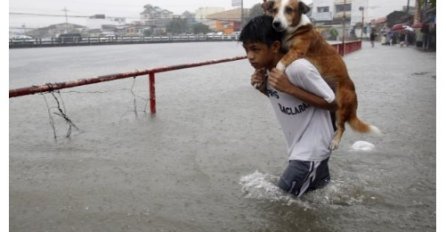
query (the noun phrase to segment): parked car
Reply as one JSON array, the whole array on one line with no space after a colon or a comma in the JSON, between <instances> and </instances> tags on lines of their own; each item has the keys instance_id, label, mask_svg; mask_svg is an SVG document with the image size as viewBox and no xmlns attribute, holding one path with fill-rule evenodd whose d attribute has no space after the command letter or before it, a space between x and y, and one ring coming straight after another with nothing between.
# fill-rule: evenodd
<instances>
[{"instance_id":1,"label":"parked car","mask_svg":"<svg viewBox=\"0 0 446 232\"><path fill-rule=\"evenodd\" d=\"M17 35L9 38L11 39L9 40L10 44L29 45L31 45L35 43L35 39L30 36L24 35Z\"/></svg>"},{"instance_id":2,"label":"parked car","mask_svg":"<svg viewBox=\"0 0 446 232\"><path fill-rule=\"evenodd\" d=\"M59 43L63 43L61 44L68 43L79 43L82 39L82 37L80 33L66 33L58 36L56 40Z\"/></svg>"}]
</instances>

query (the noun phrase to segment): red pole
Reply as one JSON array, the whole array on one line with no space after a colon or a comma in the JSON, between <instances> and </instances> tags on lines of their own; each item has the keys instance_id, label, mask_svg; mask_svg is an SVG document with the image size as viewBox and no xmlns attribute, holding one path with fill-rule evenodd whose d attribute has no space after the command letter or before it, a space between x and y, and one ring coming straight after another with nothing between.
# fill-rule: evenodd
<instances>
[{"instance_id":1,"label":"red pole","mask_svg":"<svg viewBox=\"0 0 446 232\"><path fill-rule=\"evenodd\" d=\"M154 72L150 72L149 75L149 85L150 103L150 108L151 114L156 114L156 103L155 86L155 74Z\"/></svg>"},{"instance_id":2,"label":"red pole","mask_svg":"<svg viewBox=\"0 0 446 232\"><path fill-rule=\"evenodd\" d=\"M182 69L214 64L233 61L244 59L246 59L246 56L240 56L238 57L216 60L207 61L198 63L184 64L170 66L164 67L160 67L146 70L127 73L123 73L115 74L108 75L85 79L81 79L73 81L62 82L58 83L49 83L41 85L37 85L33 86L16 89L9 89L9 98L23 96L32 94L45 92L74 87L108 81L139 76L140 76L152 73L164 72Z\"/></svg>"}]
</instances>

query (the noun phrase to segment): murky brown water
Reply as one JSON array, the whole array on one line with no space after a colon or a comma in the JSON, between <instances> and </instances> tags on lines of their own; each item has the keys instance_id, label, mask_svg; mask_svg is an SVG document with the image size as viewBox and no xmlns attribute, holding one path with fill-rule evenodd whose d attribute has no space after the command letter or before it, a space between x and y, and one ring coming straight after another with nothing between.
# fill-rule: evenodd
<instances>
[{"instance_id":1,"label":"murky brown water","mask_svg":"<svg viewBox=\"0 0 446 232\"><path fill-rule=\"evenodd\" d=\"M374 50L365 44L363 49L345 58L359 95L359 115L379 127L384 133L382 137L360 135L348 130L338 151L334 152L330 162L333 181L327 188L306 195L300 200L279 193L274 183L286 165L285 141L268 101L249 86L249 75L253 71L245 60L217 65L157 74L158 114L153 118L145 112L147 100L147 79L143 78L124 80L65 90L58 97L70 118L81 130L73 129L70 138L64 138L69 126L54 113L56 104L51 94L29 96L10 99L10 231L294 231L387 231L391 232L422 231L435 231L435 146L436 142L435 107L435 53L425 53L409 48L377 46ZM25 49L10 50L10 87L15 88L35 84L74 79L172 64L176 64L244 55L243 50L237 43L189 43L177 44ZM360 139L374 144L375 148L367 152L351 149L352 144ZM52 113L58 139L54 140L48 110Z\"/></svg>"}]
</instances>

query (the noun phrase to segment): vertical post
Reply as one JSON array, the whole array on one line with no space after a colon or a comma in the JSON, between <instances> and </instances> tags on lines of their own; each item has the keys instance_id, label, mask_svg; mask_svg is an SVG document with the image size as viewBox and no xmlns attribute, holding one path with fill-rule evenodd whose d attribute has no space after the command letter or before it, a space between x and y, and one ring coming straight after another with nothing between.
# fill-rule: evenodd
<instances>
[{"instance_id":1,"label":"vertical post","mask_svg":"<svg viewBox=\"0 0 446 232\"><path fill-rule=\"evenodd\" d=\"M419 3L419 0L416 0L415 3L415 8L414 23L412 24L416 24L421 22L420 17L420 7L421 7Z\"/></svg>"},{"instance_id":2,"label":"vertical post","mask_svg":"<svg viewBox=\"0 0 446 232\"><path fill-rule=\"evenodd\" d=\"M361 27L360 40L363 40L364 22L364 8L362 5L360 8L359 6L359 10L360 10L362 14Z\"/></svg>"},{"instance_id":3,"label":"vertical post","mask_svg":"<svg viewBox=\"0 0 446 232\"><path fill-rule=\"evenodd\" d=\"M243 27L244 19L244 13L243 4L243 0L241 0L241 17L240 28L240 32L242 28Z\"/></svg>"},{"instance_id":4,"label":"vertical post","mask_svg":"<svg viewBox=\"0 0 446 232\"><path fill-rule=\"evenodd\" d=\"M343 11L343 17L342 34L342 49L341 56L344 56L345 52L345 29L346 13L346 0L344 0Z\"/></svg>"},{"instance_id":5,"label":"vertical post","mask_svg":"<svg viewBox=\"0 0 446 232\"><path fill-rule=\"evenodd\" d=\"M409 10L410 4L410 0L407 0L406 14L407 13L408 15L410 11Z\"/></svg>"},{"instance_id":6,"label":"vertical post","mask_svg":"<svg viewBox=\"0 0 446 232\"><path fill-rule=\"evenodd\" d=\"M63 33L68 33L68 20L67 13L68 9L67 11L66 7L63 8L65 9L61 10L65 12L65 32Z\"/></svg>"},{"instance_id":7,"label":"vertical post","mask_svg":"<svg viewBox=\"0 0 446 232\"><path fill-rule=\"evenodd\" d=\"M155 86L155 74L156 73L152 72L150 73L149 74L149 85L150 103L150 110L152 115L156 114L156 103Z\"/></svg>"}]
</instances>

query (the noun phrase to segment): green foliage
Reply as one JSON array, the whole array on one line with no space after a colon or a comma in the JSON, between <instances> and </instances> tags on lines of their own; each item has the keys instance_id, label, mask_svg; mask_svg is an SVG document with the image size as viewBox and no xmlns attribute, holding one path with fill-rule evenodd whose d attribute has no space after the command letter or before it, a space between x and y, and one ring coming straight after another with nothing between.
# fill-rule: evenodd
<instances>
[{"instance_id":1,"label":"green foliage","mask_svg":"<svg viewBox=\"0 0 446 232\"><path fill-rule=\"evenodd\" d=\"M179 18L174 18L167 24L166 28L167 32L173 33L176 34L184 33L188 32L189 26L188 28L187 19Z\"/></svg>"},{"instance_id":2,"label":"green foliage","mask_svg":"<svg viewBox=\"0 0 446 232\"><path fill-rule=\"evenodd\" d=\"M419 6L423 6L426 1L428 2L431 7L436 7L436 0L416 0L418 1L418 4Z\"/></svg>"},{"instance_id":3,"label":"green foliage","mask_svg":"<svg viewBox=\"0 0 446 232\"><path fill-rule=\"evenodd\" d=\"M260 3L255 5L249 10L249 12L248 21L253 18L257 16L263 15L264 14L263 9L261 4Z\"/></svg>"},{"instance_id":4,"label":"green foliage","mask_svg":"<svg viewBox=\"0 0 446 232\"><path fill-rule=\"evenodd\" d=\"M334 28L330 28L329 33L331 34L329 35L335 38L339 35L338 31Z\"/></svg>"},{"instance_id":5,"label":"green foliage","mask_svg":"<svg viewBox=\"0 0 446 232\"><path fill-rule=\"evenodd\" d=\"M431 0L430 3L432 7L436 7L436 0Z\"/></svg>"},{"instance_id":6,"label":"green foliage","mask_svg":"<svg viewBox=\"0 0 446 232\"><path fill-rule=\"evenodd\" d=\"M151 36L152 35L152 31L147 29L143 31L144 36Z\"/></svg>"},{"instance_id":7,"label":"green foliage","mask_svg":"<svg viewBox=\"0 0 446 232\"><path fill-rule=\"evenodd\" d=\"M201 23L197 23L192 26L192 29L193 33L197 34L202 33L206 33L211 32L210 28L206 25Z\"/></svg>"}]
</instances>

